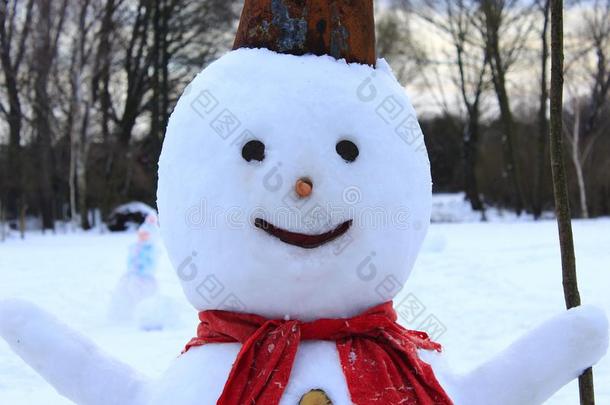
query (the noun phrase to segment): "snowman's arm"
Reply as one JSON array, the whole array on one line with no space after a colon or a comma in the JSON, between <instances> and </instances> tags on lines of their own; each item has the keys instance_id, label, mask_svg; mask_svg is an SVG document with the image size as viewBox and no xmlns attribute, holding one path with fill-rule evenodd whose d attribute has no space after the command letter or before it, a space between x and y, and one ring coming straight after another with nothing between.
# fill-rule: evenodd
<instances>
[{"instance_id":1,"label":"snowman's arm","mask_svg":"<svg viewBox=\"0 0 610 405\"><path fill-rule=\"evenodd\" d=\"M567 383L576 378L586 369L599 361L606 352L608 345L608 321L603 311L594 307L584 306L566 312L547 321L517 341L493 359L479 367L458 382L456 393L456 404L475 405L492 404L499 405L537 405L541 404Z\"/></svg>"},{"instance_id":2,"label":"snowman's arm","mask_svg":"<svg viewBox=\"0 0 610 405\"><path fill-rule=\"evenodd\" d=\"M10 301L0 301L0 334L20 357L43 377L62 395L80 405L90 405L139 404L144 394L146 383L144 378L125 365L108 357L86 338L71 330L51 316L35 306L23 301L12 300Z\"/></svg>"}]
</instances>

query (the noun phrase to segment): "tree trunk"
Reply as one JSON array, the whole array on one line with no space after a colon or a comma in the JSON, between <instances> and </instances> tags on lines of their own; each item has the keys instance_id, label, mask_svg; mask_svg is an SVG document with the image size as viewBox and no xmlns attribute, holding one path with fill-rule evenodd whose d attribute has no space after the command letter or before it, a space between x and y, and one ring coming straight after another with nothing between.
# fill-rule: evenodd
<instances>
[{"instance_id":1,"label":"tree trunk","mask_svg":"<svg viewBox=\"0 0 610 405\"><path fill-rule=\"evenodd\" d=\"M547 166L548 158L546 158L546 140L548 133L547 105L548 97L547 71L548 65L548 33L550 6L550 0L545 0L543 8L544 22L541 37L542 48L541 51L541 71L540 84L541 88L538 119L539 131L536 154L536 170L534 178L532 206L533 214L535 219L540 219L542 214L543 206L542 198L543 194L542 186Z\"/></svg>"},{"instance_id":2,"label":"tree trunk","mask_svg":"<svg viewBox=\"0 0 610 405\"><path fill-rule=\"evenodd\" d=\"M88 113L83 111L83 104L87 110L88 108L80 96L80 88L82 84L79 78L75 78L72 97L73 97L72 116L74 121L70 133L71 139L70 174L70 203L71 207L72 221L80 226L84 230L90 229L88 218L87 195L86 164L87 154L87 130L88 121L87 117Z\"/></svg>"},{"instance_id":3,"label":"tree trunk","mask_svg":"<svg viewBox=\"0 0 610 405\"><path fill-rule=\"evenodd\" d=\"M70 79L71 89L71 129L70 133L71 147L70 176L70 190L72 217L72 221L85 230L90 229L88 217L87 196L86 164L88 145L88 123L90 104L83 96L84 81L82 77L86 63L85 56L85 45L87 29L87 13L89 6L89 0L82 1L78 24L78 34L74 40ZM93 87L94 81L89 84Z\"/></svg>"},{"instance_id":4,"label":"tree trunk","mask_svg":"<svg viewBox=\"0 0 610 405\"><path fill-rule=\"evenodd\" d=\"M5 207L3 203L2 199L0 199L0 242L4 242L6 237L5 232L6 232L5 219Z\"/></svg>"},{"instance_id":5,"label":"tree trunk","mask_svg":"<svg viewBox=\"0 0 610 405\"><path fill-rule=\"evenodd\" d=\"M552 60L551 77L551 107L550 140L551 163L553 179L553 185L561 251L563 285L566 305L568 309L579 306L581 302L577 280L576 268L567 179L563 154L564 150L563 143L563 42L563 0L551 0L551 41L552 49L551 56ZM593 377L592 369L588 369L579 379L580 401L582 405L595 405Z\"/></svg>"},{"instance_id":6,"label":"tree trunk","mask_svg":"<svg viewBox=\"0 0 610 405\"><path fill-rule=\"evenodd\" d=\"M488 52L484 49L484 56L473 95L469 97L468 90L468 80L466 74L466 69L467 65L464 60L465 46L465 39L467 35L467 29L459 24L454 25L460 27L454 36L454 43L457 59L457 64L459 75L459 85L463 102L467 113L467 120L463 136L463 153L464 177L464 186L466 197L471 204L472 209L476 211L480 211L484 220L485 218L485 208L480 196L476 171L478 159L478 146L480 126L480 102L485 80L485 74L488 63Z\"/></svg>"},{"instance_id":7,"label":"tree trunk","mask_svg":"<svg viewBox=\"0 0 610 405\"><path fill-rule=\"evenodd\" d=\"M76 55L78 52L73 56L71 78L70 76L71 86L71 101L69 122L70 130L70 157L69 180L71 223L75 226L78 224L77 197L76 170L77 162L79 158L80 148L80 132L78 128L80 122L82 118L81 108L82 102L80 88L81 84L80 75L77 70L78 58Z\"/></svg>"},{"instance_id":8,"label":"tree trunk","mask_svg":"<svg viewBox=\"0 0 610 405\"><path fill-rule=\"evenodd\" d=\"M27 208L24 198L19 199L19 207L18 205L19 213L19 225L20 237L21 239L25 239L25 219Z\"/></svg>"},{"instance_id":9,"label":"tree trunk","mask_svg":"<svg viewBox=\"0 0 610 405\"><path fill-rule=\"evenodd\" d=\"M76 182L78 189L78 208L80 215L80 224L82 229L87 230L91 229L88 213L87 192L87 163L89 147L89 139L88 135L89 121L89 113L90 107L88 103L84 103L84 115L81 121L81 129L79 135L81 138L80 149L76 163Z\"/></svg>"},{"instance_id":10,"label":"tree trunk","mask_svg":"<svg viewBox=\"0 0 610 405\"><path fill-rule=\"evenodd\" d=\"M469 114L463 145L464 149L464 174L466 195L471 204L472 210L484 212L484 207L479 192L478 183L476 175L477 150L479 130L479 124L478 113Z\"/></svg>"},{"instance_id":11,"label":"tree trunk","mask_svg":"<svg viewBox=\"0 0 610 405\"><path fill-rule=\"evenodd\" d=\"M104 11L99 33L99 40L95 57L95 65L100 68L92 78L92 103L95 104L99 101L99 107L101 111L101 129L105 161L103 179L105 187L105 192L98 202L102 215L102 219L105 219L109 211L110 201L113 190L111 187L110 178L112 171L114 156L113 143L111 139L111 126L113 105L110 93L113 43L111 39L114 34L115 26L115 15L117 6L115 0L107 0L105 4Z\"/></svg>"},{"instance_id":12,"label":"tree trunk","mask_svg":"<svg viewBox=\"0 0 610 405\"><path fill-rule=\"evenodd\" d=\"M580 135L581 111L579 103L576 100L574 109L575 117L572 136L572 153L571 155L576 174L579 193L581 212L581 216L584 218L589 218L586 188L583 171L584 159L582 159L580 151Z\"/></svg>"},{"instance_id":13,"label":"tree trunk","mask_svg":"<svg viewBox=\"0 0 610 405\"><path fill-rule=\"evenodd\" d=\"M514 127L514 123L509 100L505 85L505 78L503 68L498 68L494 75L494 80L498 101L500 106L501 116L504 131L503 138L505 157L505 171L508 178L512 185L513 198L512 199L515 211L520 216L524 209L523 193L519 175L520 172L515 150ZM496 62L495 65L499 66L501 62Z\"/></svg>"},{"instance_id":14,"label":"tree trunk","mask_svg":"<svg viewBox=\"0 0 610 405\"><path fill-rule=\"evenodd\" d=\"M7 1L0 2L0 62L4 76L4 88L9 107L5 115L9 131L8 159L7 166L11 176L7 176L7 198L4 203L14 210L19 214L24 200L24 191L21 137L22 124L23 118L19 82L19 72L31 26L34 0L29 0L25 6L25 10L21 10L25 15L19 37L15 35L16 30L13 19L10 15L10 8L14 14L18 9L16 1L11 7ZM22 221L19 221L21 237L25 235L25 229L21 228Z\"/></svg>"},{"instance_id":15,"label":"tree trunk","mask_svg":"<svg viewBox=\"0 0 610 405\"><path fill-rule=\"evenodd\" d=\"M516 153L514 129L514 123L509 98L506 87L506 75L504 63L500 50L499 36L499 32L502 21L502 9L493 0L484 0L482 4L486 27L486 44L492 75L493 82L499 106L504 133L502 138L504 146L505 163L504 168L506 175L511 183L512 189L512 201L514 208L518 215L522 214L524 207L524 201L522 188L520 178L520 172Z\"/></svg>"},{"instance_id":16,"label":"tree trunk","mask_svg":"<svg viewBox=\"0 0 610 405\"><path fill-rule=\"evenodd\" d=\"M39 161L39 169L38 173L40 210L42 217L42 230L54 229L54 216L53 203L54 197L53 184L53 168L51 152L52 143L51 139L50 108L51 104L48 93L48 83L52 61L50 53L51 45L51 30L52 20L50 0L41 0L37 2L38 12L36 35L37 46L34 52L33 68L35 73L34 86L34 129L36 136L36 142Z\"/></svg>"},{"instance_id":17,"label":"tree trunk","mask_svg":"<svg viewBox=\"0 0 610 405\"><path fill-rule=\"evenodd\" d=\"M76 161L77 149L75 144L72 138L73 137L72 133L74 130L72 127L70 133L71 138L70 153L70 159L69 174L68 183L69 189L70 211L71 221L74 227L76 223L77 214L76 203Z\"/></svg>"}]
</instances>

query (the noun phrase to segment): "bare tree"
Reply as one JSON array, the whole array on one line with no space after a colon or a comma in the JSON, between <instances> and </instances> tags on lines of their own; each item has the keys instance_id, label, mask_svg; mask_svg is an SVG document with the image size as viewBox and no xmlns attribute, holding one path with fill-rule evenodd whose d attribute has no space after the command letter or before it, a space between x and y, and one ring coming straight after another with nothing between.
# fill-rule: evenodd
<instances>
[{"instance_id":1,"label":"bare tree","mask_svg":"<svg viewBox=\"0 0 610 405\"><path fill-rule=\"evenodd\" d=\"M81 0L72 4L73 13L71 22L73 26L72 45L70 49L69 90L67 129L70 140L70 160L69 179L71 218L85 230L91 227L88 216L87 193L87 162L91 138L90 129L93 123L91 117L91 111L94 102L95 82L89 79L99 69L100 65L90 63L95 49L95 41L93 37L95 33L96 24L104 10L97 10L90 0Z\"/></svg>"},{"instance_id":2,"label":"bare tree","mask_svg":"<svg viewBox=\"0 0 610 405\"><path fill-rule=\"evenodd\" d=\"M575 169L580 206L580 213L583 218L589 218L589 212L587 174L587 167L596 150L596 146L601 139L607 135L610 124L608 117L610 90L610 66L608 60L610 56L610 0L596 0L587 3L582 15L583 21L578 39L580 50L569 63L566 73L575 80L568 89L572 107L563 121L572 128L564 132L571 150L571 160ZM588 89L584 94L582 88Z\"/></svg>"},{"instance_id":3,"label":"bare tree","mask_svg":"<svg viewBox=\"0 0 610 405\"><path fill-rule=\"evenodd\" d=\"M458 91L466 117L463 136L464 189L473 209L482 212L484 218L484 205L480 195L477 177L478 155L478 146L480 135L481 107L483 94L489 84L488 69L489 58L487 48L478 32L475 22L478 11L474 1L461 1L446 0L440 1L425 0L414 3L413 11L423 19L444 33L447 40L450 45L451 52L447 55L452 71L453 80Z\"/></svg>"},{"instance_id":4,"label":"bare tree","mask_svg":"<svg viewBox=\"0 0 610 405\"><path fill-rule=\"evenodd\" d=\"M587 108L587 114L585 122L585 133L593 133L595 130L604 107L607 102L610 89L610 67L609 63L610 55L610 0L595 0L592 5L591 9L585 13L585 18L586 38L590 41L592 51L595 55L595 67L591 73L592 79L592 85L590 102Z\"/></svg>"},{"instance_id":5,"label":"bare tree","mask_svg":"<svg viewBox=\"0 0 610 405\"><path fill-rule=\"evenodd\" d=\"M23 91L20 77L26 52L27 45L31 30L34 0L30 0L26 3L18 0L1 0L0 5L0 59L4 81L3 86L8 104L0 103L0 110L9 127L9 144L7 168L10 168L11 174L6 180L7 188L7 195L0 195L0 199L5 201L5 206L11 204L15 210L20 212L19 226L22 239L25 234L25 202L23 182L22 153L22 133L24 117L23 110Z\"/></svg>"},{"instance_id":6,"label":"bare tree","mask_svg":"<svg viewBox=\"0 0 610 405\"><path fill-rule=\"evenodd\" d=\"M566 138L568 139L571 152L571 159L575 169L579 194L581 213L583 218L589 218L586 187L583 171L583 167L591 153L592 149L589 148L583 153L580 148L581 144L580 133L581 135L581 110L580 103L576 97L573 102L574 106L573 111L574 121L571 133L567 127L564 127Z\"/></svg>"},{"instance_id":7,"label":"bare tree","mask_svg":"<svg viewBox=\"0 0 610 405\"><path fill-rule=\"evenodd\" d=\"M426 54L419 42L414 38L410 25L408 7L404 2L398 2L392 7L381 12L376 19L376 38L377 42L376 47L378 54L385 58L391 66L396 75L397 79L404 85L418 79L426 63Z\"/></svg>"},{"instance_id":8,"label":"bare tree","mask_svg":"<svg viewBox=\"0 0 610 405\"><path fill-rule=\"evenodd\" d=\"M236 16L235 1L213 0L202 1L190 0L161 0L154 2L138 0L137 4L121 2L117 0L107 0L104 27L103 31L110 30L113 34L99 44L99 52L109 65L99 75L97 80L102 112L109 120L102 132L106 135L107 161L105 171L106 191L101 211L106 214L110 206L126 197L131 189L138 151L133 143L137 122L149 123L149 130L138 134L144 138L153 163L159 152L164 131L172 109L183 87L201 67L212 61L223 50L229 49L230 37L227 32L232 29ZM120 56L112 59L112 54Z\"/></svg>"},{"instance_id":9,"label":"bare tree","mask_svg":"<svg viewBox=\"0 0 610 405\"><path fill-rule=\"evenodd\" d=\"M84 0L0 0L0 125L7 128L6 145L0 144L0 202L12 220L19 212L22 231L25 223L26 206L29 214L42 216L43 229L53 229L55 219L70 215L76 221L80 216L80 227L88 228L88 209L98 207L106 214L113 205L135 198L154 202L155 167L170 114L183 88L201 68L230 48L238 10L238 0L104 0L100 1Z\"/></svg>"},{"instance_id":10,"label":"bare tree","mask_svg":"<svg viewBox=\"0 0 610 405\"><path fill-rule=\"evenodd\" d=\"M54 229L55 214L56 210L54 184L54 171L55 165L53 161L52 149L53 133L54 135L52 104L49 94L49 85L52 67L57 53L58 45L64 22L68 0L62 0L60 4L52 4L51 0L36 0L36 22L34 51L31 60L31 70L34 75L33 126L39 161L39 196L43 230Z\"/></svg>"},{"instance_id":11,"label":"bare tree","mask_svg":"<svg viewBox=\"0 0 610 405\"><path fill-rule=\"evenodd\" d=\"M531 24L527 24L524 16L529 15L529 11L520 10L516 5L519 0L478 0L480 11L479 28L484 39L496 95L503 127L503 139L505 155L504 169L507 177L511 184L513 202L516 212L520 215L525 207L524 195L520 175L520 167L516 152L517 148L515 140L515 125L507 87L507 71L522 49L531 28ZM507 27L516 30L516 34L511 36L502 46L501 37L509 37Z\"/></svg>"},{"instance_id":12,"label":"bare tree","mask_svg":"<svg viewBox=\"0 0 610 405\"><path fill-rule=\"evenodd\" d=\"M548 60L549 56L548 35L550 19L550 0L537 0L536 4L543 18L542 28L540 32L541 47L540 60L540 94L538 114L538 121L539 131L536 152L536 170L534 174L534 180L532 202L532 210L535 219L539 219L542 214L542 184L548 163L548 159L546 155L546 150L548 131L548 119L547 117L548 109L547 105L548 101Z\"/></svg>"}]
</instances>

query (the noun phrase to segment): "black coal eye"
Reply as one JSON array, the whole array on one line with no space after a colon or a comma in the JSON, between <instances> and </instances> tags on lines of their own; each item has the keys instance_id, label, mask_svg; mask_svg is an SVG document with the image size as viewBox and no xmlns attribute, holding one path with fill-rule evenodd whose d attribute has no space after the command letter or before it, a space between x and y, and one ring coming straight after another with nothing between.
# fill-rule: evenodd
<instances>
[{"instance_id":1,"label":"black coal eye","mask_svg":"<svg viewBox=\"0 0 610 405\"><path fill-rule=\"evenodd\" d=\"M357 146L352 142L348 140L343 140L338 142L336 146L336 150L339 155L347 162L354 162L359 155L359 150Z\"/></svg>"},{"instance_id":2,"label":"black coal eye","mask_svg":"<svg viewBox=\"0 0 610 405\"><path fill-rule=\"evenodd\" d=\"M265 144L258 140L251 140L244 145L242 149L242 156L247 162L256 161L260 162L264 160L265 156Z\"/></svg>"}]
</instances>

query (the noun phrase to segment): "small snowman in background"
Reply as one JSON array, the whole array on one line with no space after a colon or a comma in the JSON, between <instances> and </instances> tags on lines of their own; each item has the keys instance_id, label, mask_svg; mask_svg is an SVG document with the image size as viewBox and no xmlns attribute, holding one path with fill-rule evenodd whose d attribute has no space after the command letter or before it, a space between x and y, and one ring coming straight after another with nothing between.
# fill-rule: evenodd
<instances>
[{"instance_id":1,"label":"small snowman in background","mask_svg":"<svg viewBox=\"0 0 610 405\"><path fill-rule=\"evenodd\" d=\"M149 214L146 218L144 222L139 228L137 232L138 241L130 246L128 260L128 272L147 281L155 281L154 274L156 272L159 252L156 242L158 232L157 217L153 214Z\"/></svg>"},{"instance_id":2,"label":"small snowman in background","mask_svg":"<svg viewBox=\"0 0 610 405\"><path fill-rule=\"evenodd\" d=\"M109 319L115 323L129 323L135 321L146 329L150 328L145 326L151 322L144 322L145 325L141 325L142 318L150 318L147 310L143 310L142 305L146 308L150 307L152 302L157 302L160 296L158 283L155 275L157 271L159 255L157 215L149 214L137 232L137 241L129 247L127 265L127 271L120 279L113 295L109 312ZM159 329L155 327L151 329Z\"/></svg>"}]
</instances>

